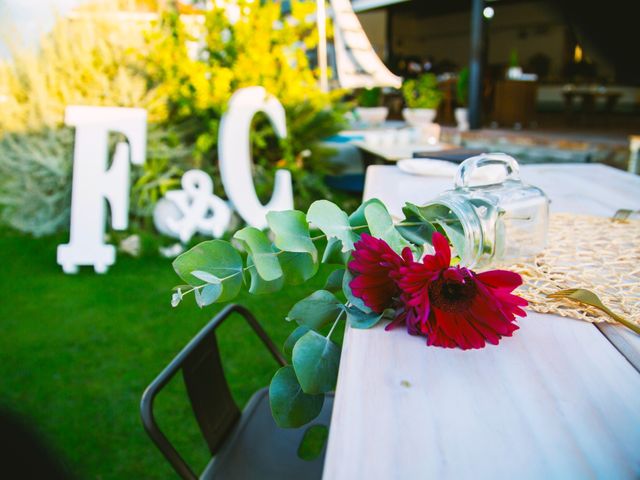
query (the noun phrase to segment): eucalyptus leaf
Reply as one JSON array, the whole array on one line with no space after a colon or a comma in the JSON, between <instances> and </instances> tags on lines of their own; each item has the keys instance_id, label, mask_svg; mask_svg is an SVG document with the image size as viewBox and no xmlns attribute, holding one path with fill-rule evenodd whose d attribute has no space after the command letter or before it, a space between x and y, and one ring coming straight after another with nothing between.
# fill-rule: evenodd
<instances>
[{"instance_id":1,"label":"eucalyptus leaf","mask_svg":"<svg viewBox=\"0 0 640 480\"><path fill-rule=\"evenodd\" d=\"M250 276L250 280L249 293L258 295L263 294L272 293L281 290L284 284L284 277L282 276L274 280L269 281L264 279L257 271L252 255L247 255L247 269Z\"/></svg>"},{"instance_id":2,"label":"eucalyptus leaf","mask_svg":"<svg viewBox=\"0 0 640 480\"><path fill-rule=\"evenodd\" d=\"M272 245L266 235L260 230L254 227L246 227L236 232L233 238L241 242L244 247L251 256L256 270L259 276L266 281L271 281L279 279L283 276L283 272Z\"/></svg>"},{"instance_id":3,"label":"eucalyptus leaf","mask_svg":"<svg viewBox=\"0 0 640 480\"><path fill-rule=\"evenodd\" d=\"M338 264L342 265L346 264L351 254L350 252L342 252L342 245L341 241L336 238L330 238L327 242L327 244L323 253L322 263L334 264Z\"/></svg>"},{"instance_id":4,"label":"eucalyptus leaf","mask_svg":"<svg viewBox=\"0 0 640 480\"><path fill-rule=\"evenodd\" d=\"M362 233L370 233L364 213L367 206L374 204L383 205L381 201L377 199L369 199L361 204L349 217L349 223L355 236L359 238ZM324 263L345 265L351 256L350 252L342 253L342 242L336 238L330 238L324 251L322 261Z\"/></svg>"},{"instance_id":5,"label":"eucalyptus leaf","mask_svg":"<svg viewBox=\"0 0 640 480\"><path fill-rule=\"evenodd\" d=\"M385 206L378 198L374 198L363 202L349 217L349 222L351 226L355 229L356 233L360 234L365 233L370 233L368 228L368 224L366 219L365 212L366 208L371 205L379 205L383 207Z\"/></svg>"},{"instance_id":6,"label":"eucalyptus leaf","mask_svg":"<svg viewBox=\"0 0 640 480\"><path fill-rule=\"evenodd\" d=\"M307 297L297 302L289 312L287 316L287 321L295 321L300 325L305 325L314 330L318 330L328 323L335 320L337 316L341 311L343 306L334 294L325 290L318 290Z\"/></svg>"},{"instance_id":7,"label":"eucalyptus leaf","mask_svg":"<svg viewBox=\"0 0 640 480\"><path fill-rule=\"evenodd\" d=\"M413 246L399 234L395 227L392 219L385 206L381 204L374 203L369 205L365 209L365 216L372 236L384 240L395 252L400 253L406 247Z\"/></svg>"},{"instance_id":8,"label":"eucalyptus leaf","mask_svg":"<svg viewBox=\"0 0 640 480\"><path fill-rule=\"evenodd\" d=\"M404 226L400 225L395 227L403 237L410 242L417 245L432 244L432 235L436 230L434 226L424 213L423 208L407 202L403 208L405 219L402 223L412 224Z\"/></svg>"},{"instance_id":9,"label":"eucalyptus leaf","mask_svg":"<svg viewBox=\"0 0 640 480\"><path fill-rule=\"evenodd\" d=\"M362 299L354 296L349 285L354 278L351 272L347 268L344 273L342 288L343 288L343 292L348 302L356 307L360 310L366 313L370 313L373 311L367 306L366 306Z\"/></svg>"},{"instance_id":10,"label":"eucalyptus leaf","mask_svg":"<svg viewBox=\"0 0 640 480\"><path fill-rule=\"evenodd\" d=\"M340 355L340 348L328 338L314 331L309 331L298 340L293 348L292 359L293 368L303 391L309 394L317 394L329 392L335 389L338 374Z\"/></svg>"},{"instance_id":11,"label":"eucalyptus leaf","mask_svg":"<svg viewBox=\"0 0 640 480\"><path fill-rule=\"evenodd\" d=\"M354 306L350 306L346 308L347 320L352 328L365 329L373 327L382 319L386 312L380 314L371 311L367 313Z\"/></svg>"},{"instance_id":12,"label":"eucalyptus leaf","mask_svg":"<svg viewBox=\"0 0 640 480\"><path fill-rule=\"evenodd\" d=\"M460 257L461 257L464 251L465 245L465 240L464 233L453 225L443 222L438 221L437 223L443 230L450 243L452 244L456 251L455 254Z\"/></svg>"},{"instance_id":13,"label":"eucalyptus leaf","mask_svg":"<svg viewBox=\"0 0 640 480\"><path fill-rule=\"evenodd\" d=\"M194 289L194 297L197 305L201 308L202 308L205 306L204 301L201 294L200 290L196 289L195 291Z\"/></svg>"},{"instance_id":14,"label":"eucalyptus leaf","mask_svg":"<svg viewBox=\"0 0 640 480\"><path fill-rule=\"evenodd\" d=\"M449 241L454 247L458 256L463 255L465 244L465 239L463 229L457 216L446 205L438 204L434 204L421 207L412 206L412 210L425 220L431 222L432 225L447 237Z\"/></svg>"},{"instance_id":15,"label":"eucalyptus leaf","mask_svg":"<svg viewBox=\"0 0 640 480\"><path fill-rule=\"evenodd\" d=\"M267 221L275 237L274 243L277 248L289 252L306 253L311 254L315 262L317 255L317 250L310 237L308 225L304 213L296 210L289 210L287 211L272 211L267 214Z\"/></svg>"},{"instance_id":16,"label":"eucalyptus leaf","mask_svg":"<svg viewBox=\"0 0 640 480\"><path fill-rule=\"evenodd\" d=\"M173 294L172 292L171 305L173 307L177 307L180 303L182 299L182 297L181 293L174 292Z\"/></svg>"},{"instance_id":17,"label":"eucalyptus leaf","mask_svg":"<svg viewBox=\"0 0 640 480\"><path fill-rule=\"evenodd\" d=\"M345 269L337 269L332 272L328 277L324 289L334 293L342 290L342 284L345 272Z\"/></svg>"},{"instance_id":18,"label":"eucalyptus leaf","mask_svg":"<svg viewBox=\"0 0 640 480\"><path fill-rule=\"evenodd\" d=\"M277 255L284 275L284 283L290 285L297 285L303 283L314 276L318 270L318 266L317 258L313 255L309 253L283 252Z\"/></svg>"},{"instance_id":19,"label":"eucalyptus leaf","mask_svg":"<svg viewBox=\"0 0 640 480\"><path fill-rule=\"evenodd\" d=\"M206 306L211 304L217 301L220 296L222 292L222 284L218 282L219 283L214 283L205 285L201 290L201 296L202 306Z\"/></svg>"},{"instance_id":20,"label":"eucalyptus leaf","mask_svg":"<svg viewBox=\"0 0 640 480\"><path fill-rule=\"evenodd\" d=\"M220 279L209 273L200 270L196 270L190 273L198 279L204 281L202 282L211 283L215 283L219 284L220 283Z\"/></svg>"},{"instance_id":21,"label":"eucalyptus leaf","mask_svg":"<svg viewBox=\"0 0 640 480\"><path fill-rule=\"evenodd\" d=\"M305 334L310 331L309 327L303 325L297 327L289 336L286 340L283 346L283 350L285 354L290 357L296 342Z\"/></svg>"},{"instance_id":22,"label":"eucalyptus leaf","mask_svg":"<svg viewBox=\"0 0 640 480\"><path fill-rule=\"evenodd\" d=\"M172 264L175 271L183 280L193 286L199 286L209 283L193 275L193 271L205 272L216 278L221 283L221 293L215 301L220 302L229 301L236 297L242 288L243 278L243 263L239 253L228 242L220 240L209 240L201 243L177 257Z\"/></svg>"},{"instance_id":23,"label":"eucalyptus leaf","mask_svg":"<svg viewBox=\"0 0 640 480\"><path fill-rule=\"evenodd\" d=\"M307 221L311 223L321 230L327 237L327 239L334 238L340 240L342 247L342 252L347 252L353 250L355 241L359 238L353 232L347 214L332 202L325 200L317 200L310 207L307 214Z\"/></svg>"},{"instance_id":24,"label":"eucalyptus leaf","mask_svg":"<svg viewBox=\"0 0 640 480\"><path fill-rule=\"evenodd\" d=\"M313 395L307 394L303 391L292 366L286 366L280 368L273 377L269 389L269 398L272 415L277 425L282 428L297 428L308 423L318 416L322 409L324 401L324 395Z\"/></svg>"}]
</instances>

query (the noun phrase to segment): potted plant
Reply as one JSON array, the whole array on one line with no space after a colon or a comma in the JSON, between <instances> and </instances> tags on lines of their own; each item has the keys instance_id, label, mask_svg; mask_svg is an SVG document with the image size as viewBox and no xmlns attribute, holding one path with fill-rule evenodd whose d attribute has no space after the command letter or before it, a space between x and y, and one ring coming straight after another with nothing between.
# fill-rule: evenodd
<instances>
[{"instance_id":1,"label":"potted plant","mask_svg":"<svg viewBox=\"0 0 640 480\"><path fill-rule=\"evenodd\" d=\"M404 82L402 86L402 92L405 102L407 108L403 108L403 117L409 124L416 127L432 123L435 118L437 109L442 99L443 95L439 89L437 77L431 73L427 73L415 79L409 79Z\"/></svg>"},{"instance_id":2,"label":"potted plant","mask_svg":"<svg viewBox=\"0 0 640 480\"><path fill-rule=\"evenodd\" d=\"M509 66L507 70L507 79L513 79L517 80L521 77L523 72L521 67L519 63L519 59L517 49L513 48L510 53L509 60Z\"/></svg>"},{"instance_id":3,"label":"potted plant","mask_svg":"<svg viewBox=\"0 0 640 480\"><path fill-rule=\"evenodd\" d=\"M468 101L469 77L469 69L466 67L459 72L456 84L456 91L457 107L454 112L459 132L460 131L465 131L469 130L468 115L468 107L467 109Z\"/></svg>"},{"instance_id":4,"label":"potted plant","mask_svg":"<svg viewBox=\"0 0 640 480\"><path fill-rule=\"evenodd\" d=\"M380 87L362 89L357 96L357 101L358 107L355 108L355 115L357 119L368 125L379 125L383 123L387 117L388 113L388 108L380 105L382 102L382 92Z\"/></svg>"}]
</instances>

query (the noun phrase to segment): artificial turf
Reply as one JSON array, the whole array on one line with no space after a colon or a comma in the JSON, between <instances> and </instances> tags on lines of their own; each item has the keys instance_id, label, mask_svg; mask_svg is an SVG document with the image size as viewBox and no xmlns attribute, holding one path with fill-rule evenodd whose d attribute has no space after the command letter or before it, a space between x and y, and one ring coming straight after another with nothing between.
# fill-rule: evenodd
<instances>
[{"instance_id":1,"label":"artificial turf","mask_svg":"<svg viewBox=\"0 0 640 480\"><path fill-rule=\"evenodd\" d=\"M90 269L82 269L78 275L64 275L56 262L56 245L65 241L64 236L35 239L5 231L0 234L0 326L0 404L27 418L78 478L108 479L177 478L143 431L139 417L139 400L144 389L153 378L222 306L216 305L200 310L190 297L174 310L170 306L171 288L180 282L171 268L170 261L156 256L134 258L119 254L116 264L104 275L97 275ZM240 317L233 317L220 329L219 342L228 379L237 402L242 406L253 392L268 383L276 368L275 363ZM163 429L197 471L207 462L207 451L193 420L179 377L158 401L156 411ZM322 286L329 270L325 265L316 277L302 286L288 287L281 292L260 297L243 294L236 301L250 308L277 344L281 344L294 327L283 319L296 301Z\"/></svg>"}]
</instances>

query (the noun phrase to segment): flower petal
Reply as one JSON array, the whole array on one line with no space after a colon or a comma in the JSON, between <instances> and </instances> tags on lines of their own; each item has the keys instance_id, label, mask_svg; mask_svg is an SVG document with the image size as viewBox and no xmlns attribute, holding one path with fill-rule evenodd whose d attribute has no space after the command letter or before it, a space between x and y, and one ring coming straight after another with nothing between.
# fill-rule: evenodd
<instances>
[{"instance_id":1,"label":"flower petal","mask_svg":"<svg viewBox=\"0 0 640 480\"><path fill-rule=\"evenodd\" d=\"M449 267L451 262L451 251L448 240L445 236L438 232L434 232L432 236L432 243L435 250L435 257L437 258L440 268L444 269Z\"/></svg>"},{"instance_id":2,"label":"flower petal","mask_svg":"<svg viewBox=\"0 0 640 480\"><path fill-rule=\"evenodd\" d=\"M508 288L512 290L516 288L522 284L522 278L518 273L505 270L492 270L476 274L476 278L487 285L497 288Z\"/></svg>"}]
</instances>

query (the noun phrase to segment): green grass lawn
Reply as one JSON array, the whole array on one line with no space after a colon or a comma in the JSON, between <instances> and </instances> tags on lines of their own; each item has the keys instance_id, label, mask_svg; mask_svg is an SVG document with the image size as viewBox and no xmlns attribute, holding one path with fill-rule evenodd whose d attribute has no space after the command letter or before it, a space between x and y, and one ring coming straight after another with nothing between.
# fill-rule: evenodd
<instances>
[{"instance_id":1,"label":"green grass lawn","mask_svg":"<svg viewBox=\"0 0 640 480\"><path fill-rule=\"evenodd\" d=\"M56 245L65 241L65 237L37 239L3 231L0 240L0 289L3 293L0 305L0 403L27 417L44 436L79 478L113 479L176 478L174 473L143 431L138 413L140 396L150 381L222 306L213 306L200 310L189 297L176 310L170 307L171 288L180 282L173 272L169 260L153 257L136 259L120 254L116 263L106 275L97 275L90 269L84 269L77 275L64 275L56 262ZM228 378L237 401L242 406L254 391L268 383L276 368L275 363L240 317L234 317L220 330L219 339ZM161 425L187 459L200 468L207 459L206 449L191 418L189 406L179 377L158 401L157 410ZM294 327L283 320L293 303L321 286L329 270L324 266L320 274L303 286L288 287L282 293L256 297L243 295L236 301L251 309L279 346Z\"/></svg>"}]
</instances>

